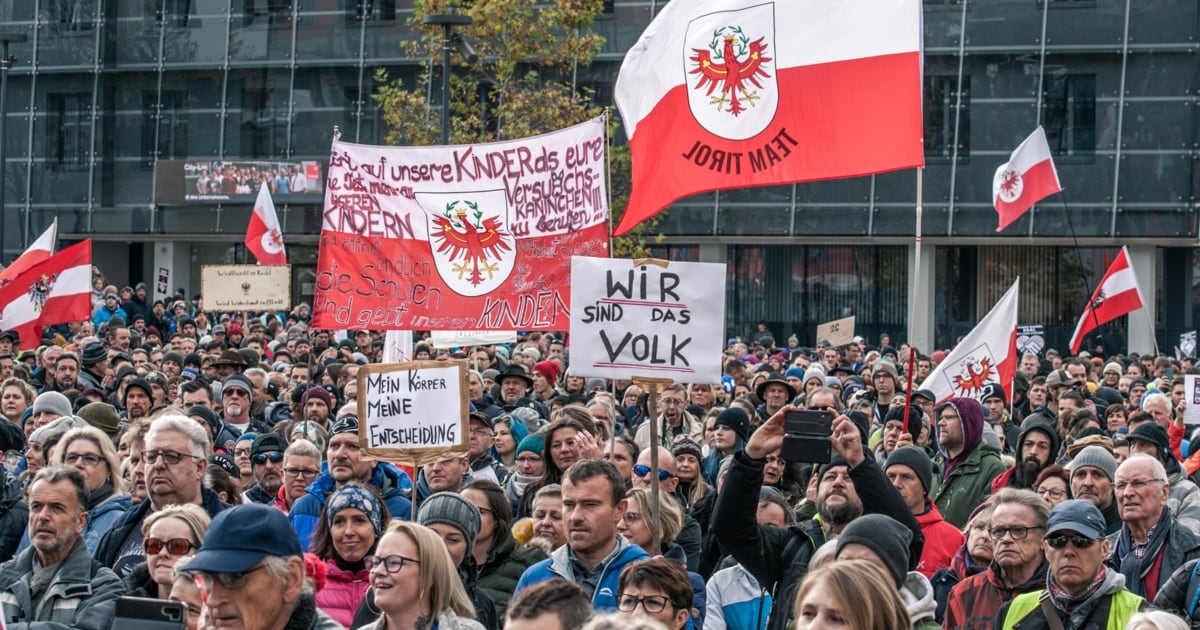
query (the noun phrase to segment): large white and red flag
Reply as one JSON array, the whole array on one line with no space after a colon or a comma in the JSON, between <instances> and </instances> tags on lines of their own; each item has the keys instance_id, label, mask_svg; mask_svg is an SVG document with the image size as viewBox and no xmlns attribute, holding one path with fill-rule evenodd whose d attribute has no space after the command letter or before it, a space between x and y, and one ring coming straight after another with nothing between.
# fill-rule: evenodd
<instances>
[{"instance_id":1,"label":"large white and red flag","mask_svg":"<svg viewBox=\"0 0 1200 630\"><path fill-rule=\"evenodd\" d=\"M1143 307L1144 302L1134 270L1130 264L1127 248L1123 247L1117 257L1111 264L1091 297L1080 318L1070 342L1071 353L1077 355L1085 337L1099 326Z\"/></svg>"},{"instance_id":2,"label":"large white and red flag","mask_svg":"<svg viewBox=\"0 0 1200 630\"><path fill-rule=\"evenodd\" d=\"M1009 161L996 169L993 181L993 193L994 207L998 215L997 233L1022 216L1033 204L1062 190L1043 127L1039 126L1012 152Z\"/></svg>"},{"instance_id":3,"label":"large white and red flag","mask_svg":"<svg viewBox=\"0 0 1200 630\"><path fill-rule=\"evenodd\" d=\"M836 2L737 0L689 0L666 4L625 57L616 84L615 98L631 145L633 184L628 206L614 234L621 235L680 198L709 191L860 176L923 165L921 82L922 6L920 0L840 0Z\"/></svg>"},{"instance_id":4,"label":"large white and red flag","mask_svg":"<svg viewBox=\"0 0 1200 630\"><path fill-rule=\"evenodd\" d=\"M603 116L543 135L493 143L446 146L371 146L334 140L332 144L314 291L313 326L332 329L433 330L468 331L565 330L570 327L571 256L607 256L609 211L605 167L607 138Z\"/></svg>"},{"instance_id":5,"label":"large white and red flag","mask_svg":"<svg viewBox=\"0 0 1200 630\"><path fill-rule=\"evenodd\" d=\"M1011 401L1013 383L1018 363L1016 340L1018 313L1019 277L1013 285L969 334L960 341L918 388L933 391L938 402L954 397L978 398L988 383L1000 383Z\"/></svg>"},{"instance_id":6,"label":"large white and red flag","mask_svg":"<svg viewBox=\"0 0 1200 630\"><path fill-rule=\"evenodd\" d=\"M42 327L46 326L89 319L91 315L91 288L92 242L88 240L62 250L29 268L0 290L0 330L17 332L22 344L35 344L40 340Z\"/></svg>"},{"instance_id":7,"label":"large white and red flag","mask_svg":"<svg viewBox=\"0 0 1200 630\"><path fill-rule=\"evenodd\" d=\"M287 265L285 248L274 204L267 184L263 183L260 188L249 223L245 239L245 245L255 256L259 264L276 265Z\"/></svg>"},{"instance_id":8,"label":"large white and red flag","mask_svg":"<svg viewBox=\"0 0 1200 630\"><path fill-rule=\"evenodd\" d=\"M57 218L55 218L43 233L11 264L0 273L0 288L10 282L20 274L34 265L48 258L53 254L57 241Z\"/></svg>"}]
</instances>

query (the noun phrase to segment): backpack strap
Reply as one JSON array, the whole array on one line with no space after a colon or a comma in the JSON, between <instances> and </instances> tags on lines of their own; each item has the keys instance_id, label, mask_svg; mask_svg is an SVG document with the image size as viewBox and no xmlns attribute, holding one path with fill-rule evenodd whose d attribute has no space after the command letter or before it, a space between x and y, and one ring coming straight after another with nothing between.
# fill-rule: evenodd
<instances>
[{"instance_id":1,"label":"backpack strap","mask_svg":"<svg viewBox=\"0 0 1200 630\"><path fill-rule=\"evenodd\" d=\"M1200 588L1196 588L1187 609L1187 614L1189 618L1193 616L1195 610L1200 602ZM1200 562L1195 562L1187 583L1187 589L1191 590L1192 586L1196 579L1198 572L1200 572Z\"/></svg>"}]
</instances>

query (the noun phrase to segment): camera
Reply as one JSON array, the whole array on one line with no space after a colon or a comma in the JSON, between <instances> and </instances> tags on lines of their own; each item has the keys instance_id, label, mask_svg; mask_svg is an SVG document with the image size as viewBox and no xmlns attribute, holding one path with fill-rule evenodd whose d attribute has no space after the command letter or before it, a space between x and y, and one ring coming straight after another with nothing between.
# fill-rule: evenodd
<instances>
[{"instance_id":1,"label":"camera","mask_svg":"<svg viewBox=\"0 0 1200 630\"><path fill-rule=\"evenodd\" d=\"M834 417L833 412L822 410L792 410L785 417L785 434L780 456L784 461L822 464L830 462L831 457L830 439Z\"/></svg>"}]
</instances>

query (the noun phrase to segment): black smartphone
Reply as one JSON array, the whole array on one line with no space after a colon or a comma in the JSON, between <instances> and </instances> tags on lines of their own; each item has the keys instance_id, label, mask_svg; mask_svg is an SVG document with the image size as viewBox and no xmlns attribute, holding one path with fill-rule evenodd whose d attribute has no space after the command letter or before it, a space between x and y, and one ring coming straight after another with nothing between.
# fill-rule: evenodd
<instances>
[{"instance_id":1,"label":"black smartphone","mask_svg":"<svg viewBox=\"0 0 1200 630\"><path fill-rule=\"evenodd\" d=\"M186 623L186 606L179 602L147 598L123 596L117 599L115 616L111 627L123 630L182 630Z\"/></svg>"},{"instance_id":2,"label":"black smartphone","mask_svg":"<svg viewBox=\"0 0 1200 630\"><path fill-rule=\"evenodd\" d=\"M831 458L830 438L832 431L833 413L825 410L794 410L785 415L785 434L780 456L785 461L823 464L829 462Z\"/></svg>"}]
</instances>

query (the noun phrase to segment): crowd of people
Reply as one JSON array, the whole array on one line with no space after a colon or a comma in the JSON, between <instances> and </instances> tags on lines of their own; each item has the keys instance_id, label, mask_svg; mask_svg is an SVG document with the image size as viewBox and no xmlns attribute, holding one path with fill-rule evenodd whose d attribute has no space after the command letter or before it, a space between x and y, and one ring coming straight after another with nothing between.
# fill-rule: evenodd
<instances>
[{"instance_id":1,"label":"crowd of people","mask_svg":"<svg viewBox=\"0 0 1200 630\"><path fill-rule=\"evenodd\" d=\"M572 370L567 334L530 332L510 344L446 348L416 339L414 359L465 362L470 403L468 447L414 470L368 456L360 444L358 371L382 356L383 332L316 330L305 303L286 313L206 313L201 295L148 303L144 284L117 290L97 275L94 318L47 329L36 343L0 331L0 444L5 454L0 512L0 605L8 628L112 628L119 596L179 601L189 628L551 629L648 628L724 630L959 628L1200 628L1200 447L1185 418L1184 374L1197 373L1191 361L1157 356L1022 356L1012 387L988 382L977 399L907 390L909 365L918 384L946 357L946 350L924 352L888 339L804 348L794 335L781 345L762 329L728 341L719 382L669 385L652 394L636 381L589 378ZM830 412L828 450L817 463L788 460L786 416L796 409Z\"/></svg>"}]
</instances>

